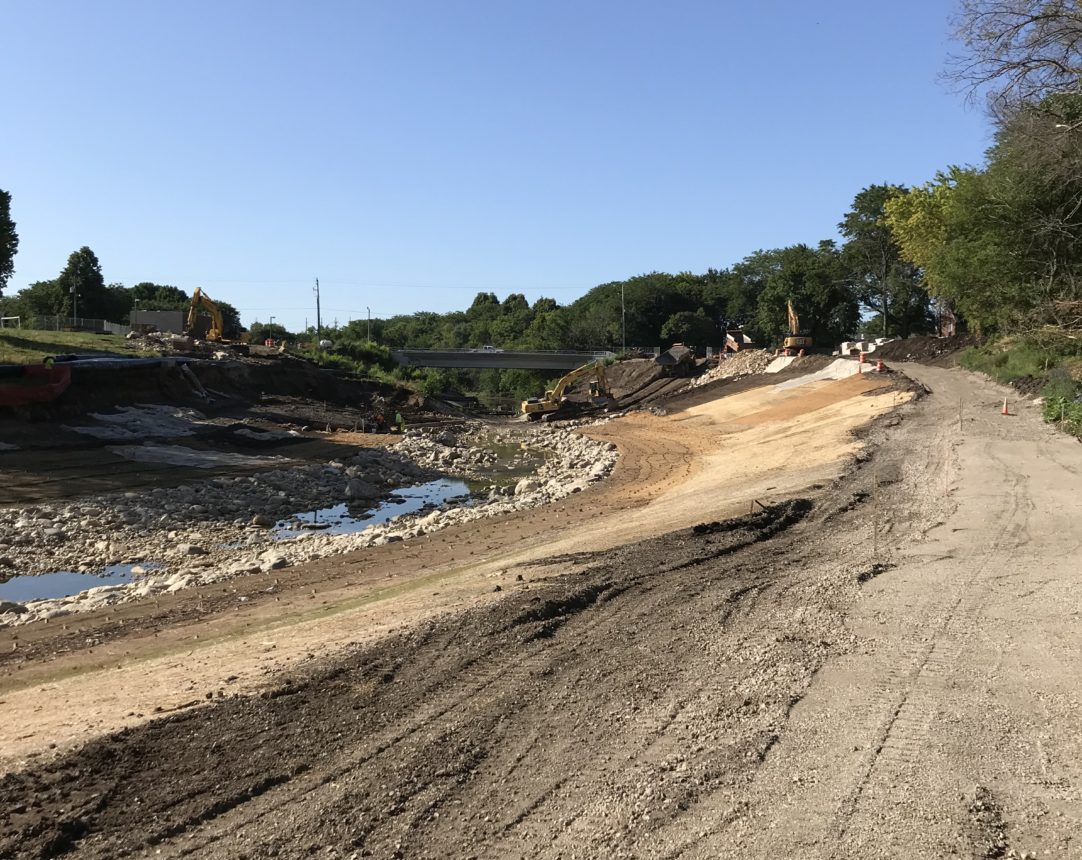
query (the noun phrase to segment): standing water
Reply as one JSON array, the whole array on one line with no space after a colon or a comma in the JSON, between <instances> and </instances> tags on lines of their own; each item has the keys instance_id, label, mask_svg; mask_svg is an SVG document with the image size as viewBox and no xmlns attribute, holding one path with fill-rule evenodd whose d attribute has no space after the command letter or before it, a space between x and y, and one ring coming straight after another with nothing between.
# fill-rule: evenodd
<instances>
[{"instance_id":1,"label":"standing water","mask_svg":"<svg viewBox=\"0 0 1082 860\"><path fill-rule=\"evenodd\" d=\"M85 573L62 571L38 575L16 576L0 584L0 600L24 603L29 601L45 599L57 599L70 596L95 587L128 584L133 580L132 568L135 564L117 564L106 567L102 575ZM148 570L160 566L153 563L142 562L141 566Z\"/></svg>"},{"instance_id":2,"label":"standing water","mask_svg":"<svg viewBox=\"0 0 1082 860\"><path fill-rule=\"evenodd\" d=\"M451 479L441 479L435 481L398 489L385 501L371 509L355 515L350 512L349 504L345 503L313 511L299 512L288 519L277 522L273 532L278 540L296 538L299 531L315 530L330 534L347 534L359 532L373 525L384 523L395 517L419 511L426 507L435 507L453 500L465 500L469 495L469 488L464 481Z\"/></svg>"}]
</instances>

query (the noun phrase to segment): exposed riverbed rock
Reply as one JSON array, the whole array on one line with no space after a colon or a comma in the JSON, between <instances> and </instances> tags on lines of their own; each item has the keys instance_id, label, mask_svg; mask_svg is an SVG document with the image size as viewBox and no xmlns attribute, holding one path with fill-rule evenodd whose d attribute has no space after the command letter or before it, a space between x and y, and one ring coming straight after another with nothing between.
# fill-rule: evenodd
<instances>
[{"instance_id":1,"label":"exposed riverbed rock","mask_svg":"<svg viewBox=\"0 0 1082 860\"><path fill-rule=\"evenodd\" d=\"M392 448L357 448L352 456L324 464L296 463L245 476L218 476L174 488L157 487L140 493L115 493L14 511L0 511L0 534L8 536L5 556L25 574L45 574L51 571L82 571L100 574L108 564L135 564L142 573L130 585L104 586L71 597L18 604L24 611L0 610L0 624L24 623L46 617L54 610L79 611L261 571L274 570L425 534L462 522L540 506L581 491L610 472L618 457L614 445L594 441L570 429L516 427L498 430L479 423L456 433L442 428L434 433L411 430ZM348 503L354 517L391 496L393 491L441 478L470 479L486 483L477 492L342 535L301 528L317 521L305 513ZM54 527L65 535L45 541L30 535ZM283 520L287 528L274 529Z\"/></svg>"}]
</instances>

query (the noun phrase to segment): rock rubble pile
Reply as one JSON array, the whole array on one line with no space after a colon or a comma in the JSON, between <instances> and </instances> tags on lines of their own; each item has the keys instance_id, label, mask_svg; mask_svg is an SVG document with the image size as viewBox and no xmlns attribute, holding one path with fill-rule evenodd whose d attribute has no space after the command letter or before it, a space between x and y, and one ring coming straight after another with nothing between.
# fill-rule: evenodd
<instances>
[{"instance_id":1,"label":"rock rubble pile","mask_svg":"<svg viewBox=\"0 0 1082 860\"><path fill-rule=\"evenodd\" d=\"M317 464L292 464L246 476L221 476L176 487L114 494L0 512L0 579L62 571L99 574L112 565L133 564L131 584L99 586L69 597L23 603L0 602L0 624L25 623L260 571L272 570L429 533L457 523L539 506L580 491L609 474L618 457L613 444L596 442L569 429L518 429L494 434L475 426L462 433L411 431L391 449L359 448L349 460ZM297 513L348 503L354 517L392 497L395 490L445 477L485 480L485 486L470 496L432 505L346 535L306 532Z\"/></svg>"},{"instance_id":2,"label":"rock rubble pile","mask_svg":"<svg viewBox=\"0 0 1082 860\"><path fill-rule=\"evenodd\" d=\"M760 373L764 372L774 356L763 350L743 350L734 354L730 354L719 361L718 365L690 382L688 388L692 388L704 385L717 380Z\"/></svg>"}]
</instances>

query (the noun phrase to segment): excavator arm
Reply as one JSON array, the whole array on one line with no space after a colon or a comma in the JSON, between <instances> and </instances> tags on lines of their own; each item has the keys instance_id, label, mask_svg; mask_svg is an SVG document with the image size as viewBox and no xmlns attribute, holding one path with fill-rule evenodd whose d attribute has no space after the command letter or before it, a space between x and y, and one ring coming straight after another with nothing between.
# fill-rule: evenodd
<instances>
[{"instance_id":1,"label":"excavator arm","mask_svg":"<svg viewBox=\"0 0 1082 860\"><path fill-rule=\"evenodd\" d=\"M574 370L559 379L552 389L545 392L544 396L523 401L522 406L522 413L532 420L545 415L553 415L559 410L564 400L564 394L573 383L585 377L591 377L591 399L595 401L599 398L609 402L613 399L608 386L603 363L597 360Z\"/></svg>"},{"instance_id":2,"label":"excavator arm","mask_svg":"<svg viewBox=\"0 0 1082 860\"><path fill-rule=\"evenodd\" d=\"M191 304L187 316L185 330L187 334L193 334L197 331L198 321L201 313L206 313L211 318L211 324L206 336L206 340L216 342L222 339L223 319L220 309L198 286L193 292Z\"/></svg>"},{"instance_id":3,"label":"excavator arm","mask_svg":"<svg viewBox=\"0 0 1082 860\"><path fill-rule=\"evenodd\" d=\"M600 362L595 362L573 370L561 378L551 392L551 398L558 401L563 398L565 390L579 379L592 375L597 377L599 389L603 387L607 390L603 367Z\"/></svg>"}]
</instances>

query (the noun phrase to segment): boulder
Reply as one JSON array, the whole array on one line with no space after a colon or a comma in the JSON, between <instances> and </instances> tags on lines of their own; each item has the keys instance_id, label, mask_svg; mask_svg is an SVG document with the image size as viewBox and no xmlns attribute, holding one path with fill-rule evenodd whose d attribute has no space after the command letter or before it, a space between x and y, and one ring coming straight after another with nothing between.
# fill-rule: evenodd
<instances>
[{"instance_id":1,"label":"boulder","mask_svg":"<svg viewBox=\"0 0 1082 860\"><path fill-rule=\"evenodd\" d=\"M533 478L523 478L515 485L514 492L515 496L523 495L537 490L541 485L539 481Z\"/></svg>"},{"instance_id":2,"label":"boulder","mask_svg":"<svg viewBox=\"0 0 1082 860\"><path fill-rule=\"evenodd\" d=\"M23 604L11 601L0 600L0 615L7 613L12 613L20 615L29 611L27 609Z\"/></svg>"},{"instance_id":3,"label":"boulder","mask_svg":"<svg viewBox=\"0 0 1082 860\"><path fill-rule=\"evenodd\" d=\"M289 559L280 553L273 551L267 551L260 555L259 559L261 571L266 572L287 567L290 565Z\"/></svg>"},{"instance_id":4,"label":"boulder","mask_svg":"<svg viewBox=\"0 0 1082 860\"><path fill-rule=\"evenodd\" d=\"M369 500L377 498L381 495L381 491L377 487L370 483L359 478L352 478L348 481L345 493L347 498L357 500Z\"/></svg>"},{"instance_id":5,"label":"boulder","mask_svg":"<svg viewBox=\"0 0 1082 860\"><path fill-rule=\"evenodd\" d=\"M271 515L264 513L257 513L251 518L250 523L252 525L264 528L271 528L276 524L277 520Z\"/></svg>"}]
</instances>

